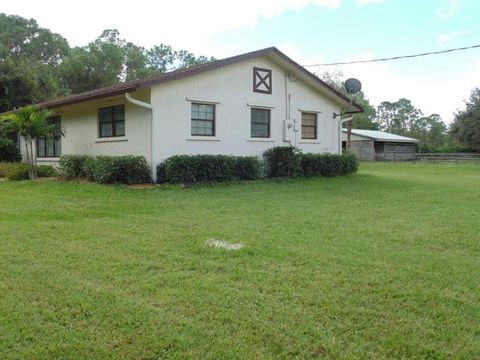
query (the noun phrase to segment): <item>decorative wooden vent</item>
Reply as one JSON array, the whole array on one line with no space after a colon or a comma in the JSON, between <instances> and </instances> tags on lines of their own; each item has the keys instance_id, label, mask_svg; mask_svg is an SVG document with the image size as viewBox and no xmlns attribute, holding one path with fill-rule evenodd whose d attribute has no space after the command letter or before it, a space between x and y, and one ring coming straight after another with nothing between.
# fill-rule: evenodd
<instances>
[{"instance_id":1,"label":"decorative wooden vent","mask_svg":"<svg viewBox=\"0 0 480 360\"><path fill-rule=\"evenodd\" d=\"M266 94L272 94L272 71L268 69L253 67L253 91Z\"/></svg>"}]
</instances>

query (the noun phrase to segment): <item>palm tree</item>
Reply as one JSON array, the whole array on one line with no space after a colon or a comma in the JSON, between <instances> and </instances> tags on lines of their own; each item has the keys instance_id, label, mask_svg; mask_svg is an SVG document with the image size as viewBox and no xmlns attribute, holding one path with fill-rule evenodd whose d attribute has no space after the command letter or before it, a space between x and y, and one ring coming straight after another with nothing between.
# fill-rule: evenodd
<instances>
[{"instance_id":1,"label":"palm tree","mask_svg":"<svg viewBox=\"0 0 480 360\"><path fill-rule=\"evenodd\" d=\"M34 180L37 176L36 159L36 152L34 149L38 138L50 135L63 135L57 126L48 124L48 118L54 115L52 111L45 109L38 109L34 106L26 106L22 108L0 117L0 121L7 129L15 131L23 138L26 152L26 158L28 166L29 174L30 179Z\"/></svg>"}]
</instances>

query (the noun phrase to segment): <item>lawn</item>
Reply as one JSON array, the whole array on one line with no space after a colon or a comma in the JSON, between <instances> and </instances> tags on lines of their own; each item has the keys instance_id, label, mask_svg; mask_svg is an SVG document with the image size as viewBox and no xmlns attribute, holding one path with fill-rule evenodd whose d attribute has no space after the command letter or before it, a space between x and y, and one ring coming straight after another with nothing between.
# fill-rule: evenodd
<instances>
[{"instance_id":1,"label":"lawn","mask_svg":"<svg viewBox=\"0 0 480 360\"><path fill-rule=\"evenodd\" d=\"M235 358L430 358L478 358L480 349L480 165L362 164L359 174L344 178L267 181L188 188L130 189L126 187L52 181L0 182L0 359L16 358L140 358L144 359L171 358L222 359ZM210 248L205 242L213 238L246 245L237 252Z\"/></svg>"}]
</instances>

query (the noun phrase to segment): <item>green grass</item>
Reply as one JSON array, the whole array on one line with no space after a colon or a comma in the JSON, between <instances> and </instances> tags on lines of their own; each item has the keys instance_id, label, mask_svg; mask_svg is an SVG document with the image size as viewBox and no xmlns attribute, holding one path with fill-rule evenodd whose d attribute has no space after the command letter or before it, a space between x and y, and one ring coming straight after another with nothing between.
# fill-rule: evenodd
<instances>
[{"instance_id":1,"label":"green grass","mask_svg":"<svg viewBox=\"0 0 480 360\"><path fill-rule=\"evenodd\" d=\"M308 358L479 358L480 343L480 165L362 164L360 173L350 178L281 180L187 188L135 190L124 187L50 181L0 182L0 359L13 358L197 358ZM217 250L204 245L211 238L246 244L240 251Z\"/></svg>"}]
</instances>

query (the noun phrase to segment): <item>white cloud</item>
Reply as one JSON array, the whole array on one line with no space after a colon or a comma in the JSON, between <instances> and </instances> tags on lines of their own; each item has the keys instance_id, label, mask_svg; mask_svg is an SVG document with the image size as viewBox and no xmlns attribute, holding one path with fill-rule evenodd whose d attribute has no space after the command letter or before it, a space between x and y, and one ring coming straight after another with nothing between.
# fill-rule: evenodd
<instances>
[{"instance_id":1,"label":"white cloud","mask_svg":"<svg viewBox=\"0 0 480 360\"><path fill-rule=\"evenodd\" d=\"M442 43L445 43L450 41L461 36L466 35L472 33L472 31L470 30L463 30L461 31L451 32L439 34L437 37L438 41Z\"/></svg>"},{"instance_id":2,"label":"white cloud","mask_svg":"<svg viewBox=\"0 0 480 360\"><path fill-rule=\"evenodd\" d=\"M143 46L151 46L161 42L203 53L211 54L208 48L208 40L213 36L227 30L255 26L260 17L268 19L287 10L297 10L310 5L332 10L342 5L342 0L249 0L239 1L209 0L197 1L179 0L170 2L150 1L134 2L123 0L85 0L73 3L69 1L44 0L42 1L26 0L2 3L2 11L8 14L16 14L37 19L39 24L63 35L74 45L84 45L98 36L104 28L117 28L125 38Z\"/></svg>"},{"instance_id":3,"label":"white cloud","mask_svg":"<svg viewBox=\"0 0 480 360\"><path fill-rule=\"evenodd\" d=\"M439 18L444 19L446 19L452 17L457 11L461 5L463 1L464 0L444 0L441 6L437 11L436 14Z\"/></svg>"},{"instance_id":4,"label":"white cloud","mask_svg":"<svg viewBox=\"0 0 480 360\"><path fill-rule=\"evenodd\" d=\"M310 5L332 11L341 6L346 0L245 0L241 1L207 0L200 1L186 0L179 0L166 2L150 0L135 2L124 0L84 0L80 2L49 0L22 0L2 3L2 12L35 18L39 24L63 35L75 46L84 45L96 38L106 28L117 28L123 37L137 44L148 47L160 43L170 44L177 48L185 48L198 53L212 55L219 57L233 55L222 49L212 49L210 43L211 38L223 32L244 27L255 27L260 18L269 19L288 10L298 10ZM355 0L361 4L375 3L380 0ZM246 44L235 44L247 48Z\"/></svg>"}]
</instances>

